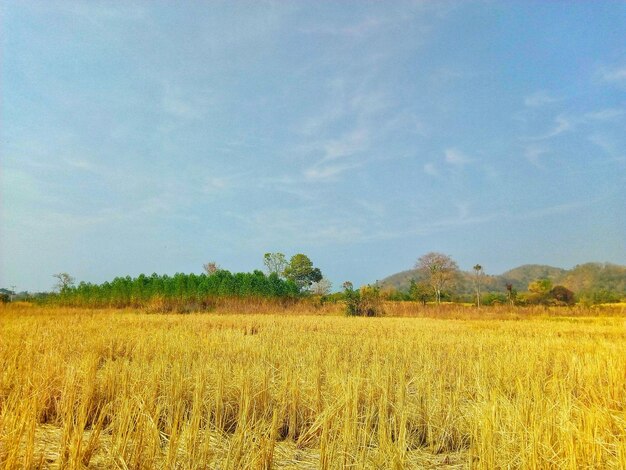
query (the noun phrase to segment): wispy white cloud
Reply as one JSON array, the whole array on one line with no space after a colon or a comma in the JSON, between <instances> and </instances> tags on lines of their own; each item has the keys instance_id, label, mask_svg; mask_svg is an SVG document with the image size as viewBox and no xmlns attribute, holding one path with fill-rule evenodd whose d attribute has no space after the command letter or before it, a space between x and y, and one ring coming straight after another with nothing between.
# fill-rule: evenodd
<instances>
[{"instance_id":1,"label":"wispy white cloud","mask_svg":"<svg viewBox=\"0 0 626 470\"><path fill-rule=\"evenodd\" d=\"M457 149L453 148L449 148L444 151L444 160L447 164L458 167L461 167L466 165L473 161L469 156Z\"/></svg>"},{"instance_id":2,"label":"wispy white cloud","mask_svg":"<svg viewBox=\"0 0 626 470\"><path fill-rule=\"evenodd\" d=\"M422 236L466 226L473 226L490 223L500 220L527 220L572 212L591 205L598 201L573 201L530 210L525 212L494 211L481 214L471 214L468 202L456 203L457 214L451 217L445 217L438 220L431 220L397 230L384 229L376 231L362 232L361 241L372 240L389 240L417 236Z\"/></svg>"},{"instance_id":3,"label":"wispy white cloud","mask_svg":"<svg viewBox=\"0 0 626 470\"><path fill-rule=\"evenodd\" d=\"M303 174L305 180L310 181L328 182L337 180L340 174L350 169L363 165L363 159L357 162L354 161L354 157L362 154L368 150L370 146L370 140L369 131L364 127L359 127L336 138L327 139L323 139L305 144L300 150L318 160L304 169Z\"/></svg>"},{"instance_id":4,"label":"wispy white cloud","mask_svg":"<svg viewBox=\"0 0 626 470\"><path fill-rule=\"evenodd\" d=\"M615 151L615 145L613 141L605 135L596 133L588 137L588 140L609 154L613 154Z\"/></svg>"},{"instance_id":5,"label":"wispy white cloud","mask_svg":"<svg viewBox=\"0 0 626 470\"><path fill-rule=\"evenodd\" d=\"M201 117L202 113L191 104L180 99L172 96L164 97L162 104L165 112L170 114L176 117L186 119L197 119Z\"/></svg>"},{"instance_id":6,"label":"wispy white cloud","mask_svg":"<svg viewBox=\"0 0 626 470\"><path fill-rule=\"evenodd\" d=\"M337 139L331 139L323 144L323 149L324 153L323 157L323 161L334 160L354 155L366 149L368 145L368 133L365 129L362 128L356 129L344 135Z\"/></svg>"},{"instance_id":7,"label":"wispy white cloud","mask_svg":"<svg viewBox=\"0 0 626 470\"><path fill-rule=\"evenodd\" d=\"M98 165L91 161L84 158L74 158L68 157L63 159L63 163L70 168L97 174L102 174L103 172L102 168Z\"/></svg>"},{"instance_id":8,"label":"wispy white cloud","mask_svg":"<svg viewBox=\"0 0 626 470\"><path fill-rule=\"evenodd\" d=\"M462 201L464 202L459 202L455 203L458 213L458 219L460 220L464 220L470 217L470 203L466 201Z\"/></svg>"},{"instance_id":9,"label":"wispy white cloud","mask_svg":"<svg viewBox=\"0 0 626 470\"><path fill-rule=\"evenodd\" d=\"M556 136L572 129L573 128L573 124L571 120L567 118L563 115L560 115L555 118L555 125L553 128L544 138L548 138Z\"/></svg>"},{"instance_id":10,"label":"wispy white cloud","mask_svg":"<svg viewBox=\"0 0 626 470\"><path fill-rule=\"evenodd\" d=\"M333 25L328 24L302 28L301 32L305 34L316 34L336 36L343 36L357 38L364 37L376 31L389 22L389 20L378 17L367 17L359 21L351 24Z\"/></svg>"},{"instance_id":11,"label":"wispy white cloud","mask_svg":"<svg viewBox=\"0 0 626 470\"><path fill-rule=\"evenodd\" d=\"M357 40L366 38L384 30L393 28L398 29L409 22L413 28L419 27L426 34L433 26L423 19L428 18L444 19L446 15L456 7L452 2L425 2L420 0L406 3L402 6L398 5L385 11L379 11L375 16L369 15L355 20L349 23L342 23L334 22L325 24L318 22L312 26L306 26L299 29L303 34L314 34L334 36Z\"/></svg>"},{"instance_id":12,"label":"wispy white cloud","mask_svg":"<svg viewBox=\"0 0 626 470\"><path fill-rule=\"evenodd\" d=\"M612 137L608 135L600 133L595 133L588 137L589 141L603 150L605 154L609 157L609 161L616 162L622 165L626 162L626 151L623 146L619 145L617 141Z\"/></svg>"},{"instance_id":13,"label":"wispy white cloud","mask_svg":"<svg viewBox=\"0 0 626 470\"><path fill-rule=\"evenodd\" d=\"M136 3L122 2L101 2L76 1L72 2L33 2L28 4L26 8L45 14L61 14L70 16L75 18L81 22L91 24L92 26L123 22L131 22L145 20L148 16L147 10L141 5Z\"/></svg>"},{"instance_id":14,"label":"wispy white cloud","mask_svg":"<svg viewBox=\"0 0 626 470\"><path fill-rule=\"evenodd\" d=\"M573 129L575 124L573 119L561 114L554 119L554 123L552 128L547 132L543 134L536 136L527 138L527 140L535 140L535 141L551 139Z\"/></svg>"},{"instance_id":15,"label":"wispy white cloud","mask_svg":"<svg viewBox=\"0 0 626 470\"><path fill-rule=\"evenodd\" d=\"M232 182L231 178L209 176L204 179L204 183L201 188L203 192L208 193L218 193L230 188L232 186Z\"/></svg>"},{"instance_id":16,"label":"wispy white cloud","mask_svg":"<svg viewBox=\"0 0 626 470\"><path fill-rule=\"evenodd\" d=\"M423 169L425 173L431 176L438 176L439 172L436 167L435 164L431 163L428 163L424 164Z\"/></svg>"},{"instance_id":17,"label":"wispy white cloud","mask_svg":"<svg viewBox=\"0 0 626 470\"><path fill-rule=\"evenodd\" d=\"M504 215L506 218L518 220L523 220L536 218L540 218L553 215L567 213L577 210L583 207L587 207L597 201L571 201L573 202L568 202L544 207L514 214L508 214Z\"/></svg>"},{"instance_id":18,"label":"wispy white cloud","mask_svg":"<svg viewBox=\"0 0 626 470\"><path fill-rule=\"evenodd\" d=\"M184 94L181 88L173 85L169 83L165 83L161 104L163 111L173 117L181 119L193 120L202 119L209 100L205 93L200 94L193 97Z\"/></svg>"},{"instance_id":19,"label":"wispy white cloud","mask_svg":"<svg viewBox=\"0 0 626 470\"><path fill-rule=\"evenodd\" d=\"M342 74L326 81L326 85L323 89L324 93L320 100L322 104L315 113L305 116L294 130L299 134L307 136L322 134L331 130L339 123L349 120L356 126L365 126L374 120L379 121L382 113L394 106L389 94L378 88L372 88L369 84L368 77L364 76L355 79L350 75Z\"/></svg>"},{"instance_id":20,"label":"wispy white cloud","mask_svg":"<svg viewBox=\"0 0 626 470\"><path fill-rule=\"evenodd\" d=\"M499 179L501 175L500 174L498 170L493 166L489 164L485 164L482 168L483 168L483 174L489 179L493 181L495 181Z\"/></svg>"},{"instance_id":21,"label":"wispy white cloud","mask_svg":"<svg viewBox=\"0 0 626 470\"><path fill-rule=\"evenodd\" d=\"M120 4L92 2L68 2L57 6L62 6L67 12L89 21L121 21L119 20L132 21L141 20L146 17L146 10L137 4L119 3Z\"/></svg>"},{"instance_id":22,"label":"wispy white cloud","mask_svg":"<svg viewBox=\"0 0 626 470\"><path fill-rule=\"evenodd\" d=\"M306 178L301 175L285 174L267 177L257 177L246 183L246 187L254 187L264 191L278 192L294 196L303 202L310 203L319 199L319 186L311 185L303 185L303 178L306 182Z\"/></svg>"},{"instance_id":23,"label":"wispy white cloud","mask_svg":"<svg viewBox=\"0 0 626 470\"><path fill-rule=\"evenodd\" d=\"M625 109L615 108L606 108L604 109L584 114L585 119L596 120L603 121L612 120L625 115L626 113Z\"/></svg>"},{"instance_id":24,"label":"wispy white cloud","mask_svg":"<svg viewBox=\"0 0 626 470\"><path fill-rule=\"evenodd\" d=\"M542 161L543 156L548 153L548 150L541 146L535 145L530 145L526 147L524 154L525 158L534 166L538 168L543 168Z\"/></svg>"},{"instance_id":25,"label":"wispy white cloud","mask_svg":"<svg viewBox=\"0 0 626 470\"><path fill-rule=\"evenodd\" d=\"M539 107L559 101L559 99L544 90L540 90L528 95L524 99L524 105L527 107Z\"/></svg>"},{"instance_id":26,"label":"wispy white cloud","mask_svg":"<svg viewBox=\"0 0 626 470\"><path fill-rule=\"evenodd\" d=\"M433 71L429 76L430 83L437 86L445 85L446 86L451 86L456 82L478 76L480 73L475 70L470 70L448 65L448 66L441 67Z\"/></svg>"},{"instance_id":27,"label":"wispy white cloud","mask_svg":"<svg viewBox=\"0 0 626 470\"><path fill-rule=\"evenodd\" d=\"M554 118L552 126L547 132L537 135L523 138L520 140L538 142L545 141L572 131L577 130L581 132L588 130L592 125L593 127L613 125L626 115L626 110L618 107L608 107L593 111L565 114L561 113ZM530 160L536 162L537 151L533 150L530 153L531 157ZM531 150L537 148L530 146Z\"/></svg>"},{"instance_id":28,"label":"wispy white cloud","mask_svg":"<svg viewBox=\"0 0 626 470\"><path fill-rule=\"evenodd\" d=\"M605 67L601 68L600 73L602 79L608 82L626 82L626 66L619 67Z\"/></svg>"},{"instance_id":29,"label":"wispy white cloud","mask_svg":"<svg viewBox=\"0 0 626 470\"><path fill-rule=\"evenodd\" d=\"M357 165L320 165L307 168L304 172L305 180L312 181L323 182L336 181L338 176L342 173L351 169L356 168Z\"/></svg>"}]
</instances>

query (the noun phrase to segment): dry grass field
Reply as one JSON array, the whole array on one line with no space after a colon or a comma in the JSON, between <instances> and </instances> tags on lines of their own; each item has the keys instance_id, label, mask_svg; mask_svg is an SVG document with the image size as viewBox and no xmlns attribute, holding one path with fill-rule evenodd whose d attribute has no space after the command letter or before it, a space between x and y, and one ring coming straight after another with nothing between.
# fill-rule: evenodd
<instances>
[{"instance_id":1,"label":"dry grass field","mask_svg":"<svg viewBox=\"0 0 626 470\"><path fill-rule=\"evenodd\" d=\"M487 318L350 318L328 315L241 315L217 314L159 315L128 311L51 309L16 306L0 309L0 468L179 468L184 469L357 468L536 468L626 468L626 324L622 316L609 316L491 315Z\"/></svg>"}]
</instances>

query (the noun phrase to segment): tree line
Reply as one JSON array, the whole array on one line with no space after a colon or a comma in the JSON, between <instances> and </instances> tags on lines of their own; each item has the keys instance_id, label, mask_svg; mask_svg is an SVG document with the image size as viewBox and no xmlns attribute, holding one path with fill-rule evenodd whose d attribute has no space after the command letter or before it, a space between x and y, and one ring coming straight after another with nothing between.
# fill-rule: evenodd
<instances>
[{"instance_id":1,"label":"tree line","mask_svg":"<svg viewBox=\"0 0 626 470\"><path fill-rule=\"evenodd\" d=\"M518 292L519 282L514 286L509 280L495 292L492 276L486 275L481 264L475 264L470 273L462 273L454 260L444 253L431 252L419 257L414 266L416 276L410 280L407 290L399 290L377 284L355 288L349 280L344 283L342 291L331 294L331 284L306 255L299 253L288 259L282 252L264 254L265 272L258 270L247 273L233 273L220 267L216 262L204 263L204 274L146 275L117 277L111 281L99 284L80 282L77 286L73 277L66 273L55 274L56 293L27 296L29 300L72 306L115 307L137 307L160 302L175 306L202 307L214 299L233 298L296 299L311 295L319 295L320 301L345 302L348 315L377 316L383 309L382 301L417 301L423 304L447 302L471 302L478 306L499 304L522 305L571 305L577 302L589 304L620 301L621 293L602 290L592 292L593 297L584 291L577 294L562 285L554 285L550 279L541 277L529 282L526 292ZM9 302L14 297L7 292L0 292L0 302Z\"/></svg>"},{"instance_id":2,"label":"tree line","mask_svg":"<svg viewBox=\"0 0 626 470\"><path fill-rule=\"evenodd\" d=\"M48 302L71 306L108 307L140 307L156 302L196 305L200 306L208 300L220 298L270 298L278 299L303 297L324 280L319 268L314 267L308 256L301 254L295 255L288 261L282 253L267 253L265 257L267 272L259 271L233 273L220 267L214 262L204 264L205 273L199 274L192 274L177 273L172 276L158 274L120 277L100 284L85 282L76 283L68 273L55 274L57 294L47 298Z\"/></svg>"},{"instance_id":3,"label":"tree line","mask_svg":"<svg viewBox=\"0 0 626 470\"><path fill-rule=\"evenodd\" d=\"M472 294L468 296L455 296L454 289L460 278L461 272L456 262L448 255L436 252L430 252L419 258L414 267L420 278L410 280L408 292L386 291L381 294L388 300L409 300L418 301L425 305L429 302L440 304L443 300L470 301L479 307L483 305L505 304L516 305L573 305L576 301L576 296L574 292L561 285L554 285L550 279L544 278L537 279L529 283L527 292L518 292L511 283L507 282L503 292L483 292L485 277L484 268L479 264L474 265L471 274Z\"/></svg>"}]
</instances>

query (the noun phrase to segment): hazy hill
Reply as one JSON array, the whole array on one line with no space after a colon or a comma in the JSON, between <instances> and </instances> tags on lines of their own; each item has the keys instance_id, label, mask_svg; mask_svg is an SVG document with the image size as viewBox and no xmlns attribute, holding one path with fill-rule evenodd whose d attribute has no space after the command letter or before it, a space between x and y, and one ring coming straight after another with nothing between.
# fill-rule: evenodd
<instances>
[{"instance_id":1,"label":"hazy hill","mask_svg":"<svg viewBox=\"0 0 626 470\"><path fill-rule=\"evenodd\" d=\"M518 291L526 291L529 283L537 279L546 278L551 279L554 285L560 284L577 293L600 291L603 290L626 295L626 266L607 263L586 263L575 267L569 270L545 265L523 265L505 272L499 275L486 275L482 280L483 291L504 291L508 282ZM402 291L408 291L411 279L420 280L420 273L416 270L407 270L389 276L378 282L384 288L392 288ZM461 272L455 284L454 291L459 294L473 292L472 272Z\"/></svg>"},{"instance_id":2,"label":"hazy hill","mask_svg":"<svg viewBox=\"0 0 626 470\"><path fill-rule=\"evenodd\" d=\"M525 290L530 282L539 279L548 279L552 280L554 284L560 284L559 280L567 273L567 270L560 268L544 265L528 264L530 265L524 265L505 272L499 277L503 278L506 282L510 283L519 291Z\"/></svg>"},{"instance_id":3,"label":"hazy hill","mask_svg":"<svg viewBox=\"0 0 626 470\"><path fill-rule=\"evenodd\" d=\"M571 270L565 272L563 276L557 281L574 292L588 292L600 290L604 290L626 294L626 266L607 263L585 263L587 264L578 265Z\"/></svg>"},{"instance_id":4,"label":"hazy hill","mask_svg":"<svg viewBox=\"0 0 626 470\"><path fill-rule=\"evenodd\" d=\"M416 270L407 270L392 275L378 282L383 289L390 288L401 291L407 292L409 288L411 280L422 281L423 279L420 272ZM460 272L454 283L454 291L457 293L472 293L474 289L473 286L473 273L467 272ZM483 291L497 291L504 290L507 280L501 276L485 275L482 280Z\"/></svg>"}]
</instances>

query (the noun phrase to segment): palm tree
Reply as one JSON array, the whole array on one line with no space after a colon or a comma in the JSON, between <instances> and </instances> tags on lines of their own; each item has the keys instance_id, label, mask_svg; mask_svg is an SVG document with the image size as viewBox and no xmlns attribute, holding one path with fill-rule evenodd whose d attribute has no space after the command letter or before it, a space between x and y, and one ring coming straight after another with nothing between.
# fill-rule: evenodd
<instances>
[{"instance_id":1,"label":"palm tree","mask_svg":"<svg viewBox=\"0 0 626 470\"><path fill-rule=\"evenodd\" d=\"M474 283L476 291L476 295L477 307L480 308L481 285L481 279L484 274L483 268L480 264L476 264L473 268L474 272Z\"/></svg>"}]
</instances>

